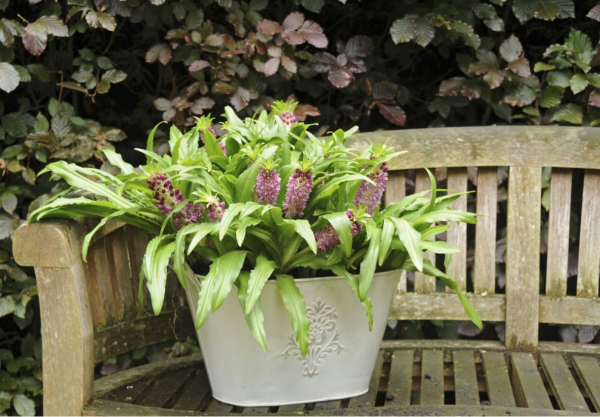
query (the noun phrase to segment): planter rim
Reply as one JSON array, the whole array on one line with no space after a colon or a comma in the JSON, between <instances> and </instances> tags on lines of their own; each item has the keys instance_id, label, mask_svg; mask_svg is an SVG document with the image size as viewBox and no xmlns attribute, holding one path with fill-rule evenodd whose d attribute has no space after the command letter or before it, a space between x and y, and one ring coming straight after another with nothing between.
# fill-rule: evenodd
<instances>
[{"instance_id":1,"label":"planter rim","mask_svg":"<svg viewBox=\"0 0 600 417\"><path fill-rule=\"evenodd\" d=\"M305 278L294 278L294 281L299 282L310 282L319 281L336 280L345 277L341 276L329 276L325 277ZM392 273L404 271L400 268L398 269L394 269L387 271L383 271L374 273L374 277ZM204 276L199 274L193 274L197 277L205 278ZM358 274L352 274L353 276L358 277ZM265 283L267 283L274 280L269 280Z\"/></svg>"}]
</instances>

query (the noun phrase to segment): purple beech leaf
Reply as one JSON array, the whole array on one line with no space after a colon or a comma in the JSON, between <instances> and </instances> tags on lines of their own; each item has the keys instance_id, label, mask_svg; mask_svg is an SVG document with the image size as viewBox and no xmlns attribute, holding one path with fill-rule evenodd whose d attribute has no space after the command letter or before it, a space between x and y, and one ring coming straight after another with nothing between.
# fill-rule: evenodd
<instances>
[{"instance_id":1,"label":"purple beech leaf","mask_svg":"<svg viewBox=\"0 0 600 417\"><path fill-rule=\"evenodd\" d=\"M344 47L344 51L348 57L353 58L360 58L368 56L372 52L373 48L373 42L370 37L358 35L351 38Z\"/></svg>"},{"instance_id":2,"label":"purple beech leaf","mask_svg":"<svg viewBox=\"0 0 600 417\"><path fill-rule=\"evenodd\" d=\"M387 120L391 123L398 126L403 127L406 125L406 115L403 109L397 105L389 105L378 102L377 101L377 105L380 112L384 117Z\"/></svg>"},{"instance_id":3,"label":"purple beech leaf","mask_svg":"<svg viewBox=\"0 0 600 417\"><path fill-rule=\"evenodd\" d=\"M308 43L318 48L326 48L328 44L328 41L325 35L324 35L322 27L316 23L312 21L305 21L297 32L305 38Z\"/></svg>"},{"instance_id":4,"label":"purple beech leaf","mask_svg":"<svg viewBox=\"0 0 600 417\"><path fill-rule=\"evenodd\" d=\"M279 24L279 23L269 20L265 19L258 23L257 28L258 31L266 34L273 35L282 32L282 28Z\"/></svg>"},{"instance_id":5,"label":"purple beech leaf","mask_svg":"<svg viewBox=\"0 0 600 417\"><path fill-rule=\"evenodd\" d=\"M454 77L447 80L445 80L440 84L439 91L440 96L457 96L461 89L463 85L467 80L466 78L462 77Z\"/></svg>"},{"instance_id":6,"label":"purple beech leaf","mask_svg":"<svg viewBox=\"0 0 600 417\"><path fill-rule=\"evenodd\" d=\"M209 62L204 60L197 60L195 61L194 61L189 65L188 70L191 72L197 72L202 70L203 69L211 66Z\"/></svg>"},{"instance_id":7,"label":"purple beech leaf","mask_svg":"<svg viewBox=\"0 0 600 417\"><path fill-rule=\"evenodd\" d=\"M392 82L386 81L381 81L376 84L373 88L373 99L387 104L393 104L398 91L398 86Z\"/></svg>"},{"instance_id":8,"label":"purple beech leaf","mask_svg":"<svg viewBox=\"0 0 600 417\"><path fill-rule=\"evenodd\" d=\"M600 21L600 4L598 4L592 8L586 16L587 17L593 19L597 21Z\"/></svg>"},{"instance_id":9,"label":"purple beech leaf","mask_svg":"<svg viewBox=\"0 0 600 417\"><path fill-rule=\"evenodd\" d=\"M525 78L529 77L531 74L531 70L529 61L523 57L515 60L509 63L508 66L510 69L518 75Z\"/></svg>"},{"instance_id":10,"label":"purple beech leaf","mask_svg":"<svg viewBox=\"0 0 600 417\"><path fill-rule=\"evenodd\" d=\"M501 44L500 49L500 54L505 61L509 63L513 62L521 57L523 53L523 49L522 45L520 41L516 36L512 35Z\"/></svg>"},{"instance_id":11,"label":"purple beech leaf","mask_svg":"<svg viewBox=\"0 0 600 417\"><path fill-rule=\"evenodd\" d=\"M268 76L274 75L277 71L279 67L280 63L280 59L278 58L270 58L265 64L264 69L264 73L267 77Z\"/></svg>"},{"instance_id":12,"label":"purple beech leaf","mask_svg":"<svg viewBox=\"0 0 600 417\"><path fill-rule=\"evenodd\" d=\"M344 67L338 65L334 65L331 69L328 74L328 79L335 87L339 88L343 88L349 85L353 79L353 75L349 70Z\"/></svg>"},{"instance_id":13,"label":"purple beech leaf","mask_svg":"<svg viewBox=\"0 0 600 417\"><path fill-rule=\"evenodd\" d=\"M282 24L282 28L284 32L292 31L296 31L302 26L305 21L304 15L300 12L295 12L288 15L284 20Z\"/></svg>"},{"instance_id":14,"label":"purple beech leaf","mask_svg":"<svg viewBox=\"0 0 600 417\"><path fill-rule=\"evenodd\" d=\"M296 73L297 71L297 65L295 61L291 58L284 55L284 56L281 57L281 63L284 68L291 73Z\"/></svg>"},{"instance_id":15,"label":"purple beech leaf","mask_svg":"<svg viewBox=\"0 0 600 417\"><path fill-rule=\"evenodd\" d=\"M250 100L250 91L245 88L240 86L232 96L230 100L231 102L238 112L245 108L248 104Z\"/></svg>"},{"instance_id":16,"label":"purple beech leaf","mask_svg":"<svg viewBox=\"0 0 600 417\"><path fill-rule=\"evenodd\" d=\"M328 72L332 67L337 65L337 61L334 56L327 52L322 52L314 55L310 62L311 66L315 71L320 72Z\"/></svg>"}]
</instances>

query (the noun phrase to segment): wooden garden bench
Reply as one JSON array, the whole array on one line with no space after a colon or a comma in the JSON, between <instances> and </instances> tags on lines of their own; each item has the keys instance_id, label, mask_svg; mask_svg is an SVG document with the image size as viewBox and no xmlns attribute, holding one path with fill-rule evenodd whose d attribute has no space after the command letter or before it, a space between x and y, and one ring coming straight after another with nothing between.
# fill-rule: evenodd
<instances>
[{"instance_id":1,"label":"wooden garden bench","mask_svg":"<svg viewBox=\"0 0 600 417\"><path fill-rule=\"evenodd\" d=\"M52 220L19 228L14 237L14 257L19 264L36 267L42 320L44 412L51 415L212 415L233 414L388 415L416 414L461 415L573 415L600 411L600 346L537 341L540 323L589 325L600 326L599 272L600 256L600 129L561 127L473 127L379 132L357 136L356 147L379 141L409 152L392 162L386 203L402 198L406 192L430 187L424 170L417 171L413 186L405 171L425 167L447 169L447 189L463 191L468 187L468 167L477 167L476 210L481 216L473 229L454 225L447 233L447 240L462 248L446 270L455 277L484 321L505 323L505 342L464 340L418 340L384 341L368 394L342 401L266 408L244 409L213 401L201 355L152 363L94 380L94 365L116 355L155 343L193 335L193 327L174 278L170 282L162 315L149 317L136 298L140 265L148 238L144 233L118 223L109 224L96 237L85 264L80 257L82 238L89 229L89 222ZM461 306L454 293L437 289L435 279L417 274L413 286L401 279L389 319L402 320L466 320ZM585 169L582 201L578 275L573 295L567 293L567 270L569 251L569 225L573 169ZM505 291L499 291L496 282L497 179L499 167L507 167L509 176ZM540 262L542 167L553 167L546 266ZM468 269L467 239L474 239L474 267ZM467 209L467 196L455 202L455 208Z\"/></svg>"}]
</instances>

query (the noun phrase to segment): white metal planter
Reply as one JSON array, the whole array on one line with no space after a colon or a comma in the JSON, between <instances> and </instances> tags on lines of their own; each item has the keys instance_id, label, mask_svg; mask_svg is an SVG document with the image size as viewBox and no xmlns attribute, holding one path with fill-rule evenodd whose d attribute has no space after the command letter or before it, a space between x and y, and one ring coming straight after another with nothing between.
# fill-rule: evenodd
<instances>
[{"instance_id":1,"label":"white metal planter","mask_svg":"<svg viewBox=\"0 0 600 417\"><path fill-rule=\"evenodd\" d=\"M306 301L310 323L310 345L306 358L302 358L296 343L289 316L284 307L275 282L266 282L261 298L269 351L265 352L254 340L246 323L235 290L231 292L219 310L208 317L198 334L214 398L226 403L241 406L269 406L332 400L353 397L367 392L369 383L385 328L391 303L400 275L400 270L375 274L369 294L373 302L373 331L369 331L365 310L343 277L332 277L295 280ZM200 280L190 273L187 294L189 304L195 317Z\"/></svg>"}]
</instances>

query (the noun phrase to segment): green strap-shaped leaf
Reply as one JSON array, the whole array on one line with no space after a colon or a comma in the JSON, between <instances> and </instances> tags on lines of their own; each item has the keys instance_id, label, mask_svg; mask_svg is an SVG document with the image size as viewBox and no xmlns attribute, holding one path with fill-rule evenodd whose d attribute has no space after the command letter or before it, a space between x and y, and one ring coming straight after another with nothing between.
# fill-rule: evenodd
<instances>
[{"instance_id":1,"label":"green strap-shaped leaf","mask_svg":"<svg viewBox=\"0 0 600 417\"><path fill-rule=\"evenodd\" d=\"M236 203L229 206L223 217L220 222L219 233L219 239L223 241L223 239L227 233L229 227L232 222L235 218L244 208L244 204L240 203Z\"/></svg>"},{"instance_id":2,"label":"green strap-shaped leaf","mask_svg":"<svg viewBox=\"0 0 600 417\"><path fill-rule=\"evenodd\" d=\"M422 241L422 248L437 254L447 254L458 253L460 250L456 247L443 241Z\"/></svg>"},{"instance_id":3,"label":"green strap-shaped leaf","mask_svg":"<svg viewBox=\"0 0 600 417\"><path fill-rule=\"evenodd\" d=\"M202 326L210 312L213 296L216 277L215 278L216 263L211 264L209 272L204 278L201 283L199 295L195 324L196 329L198 329Z\"/></svg>"},{"instance_id":4,"label":"green strap-shaped leaf","mask_svg":"<svg viewBox=\"0 0 600 417\"><path fill-rule=\"evenodd\" d=\"M430 260L425 260L423 266L422 272L428 275L439 278L445 286L456 292L465 312L468 317L478 328L482 329L483 325L481 319L478 315L470 302L454 280L431 264ZM403 266L403 269L410 271L415 271L416 267L411 260L407 260Z\"/></svg>"},{"instance_id":5,"label":"green strap-shaped leaf","mask_svg":"<svg viewBox=\"0 0 600 417\"><path fill-rule=\"evenodd\" d=\"M315 255L317 252L316 240L313 232L308 221L300 219L301 220L287 220L286 218L286 222L291 222L293 225L297 234L301 236L306 242Z\"/></svg>"},{"instance_id":6,"label":"green strap-shaped leaf","mask_svg":"<svg viewBox=\"0 0 600 417\"><path fill-rule=\"evenodd\" d=\"M169 261L175 248L175 243L172 239L172 235L163 235L155 238L150 241L147 247L143 262L143 270L151 298L154 314L158 315L161 311L164 300L165 289L167 278L167 269Z\"/></svg>"},{"instance_id":7,"label":"green strap-shaped leaf","mask_svg":"<svg viewBox=\"0 0 600 417\"><path fill-rule=\"evenodd\" d=\"M477 223L476 214L455 210L446 209L442 210L437 210L424 214L419 217L414 221L414 225L417 226L424 223L451 222L460 222L473 224Z\"/></svg>"},{"instance_id":8,"label":"green strap-shaped leaf","mask_svg":"<svg viewBox=\"0 0 600 417\"><path fill-rule=\"evenodd\" d=\"M424 240L429 238L430 237L435 236L449 230L450 226L451 225L445 224L443 225L439 225L428 228L421 232L422 239Z\"/></svg>"},{"instance_id":9,"label":"green strap-shaped leaf","mask_svg":"<svg viewBox=\"0 0 600 417\"><path fill-rule=\"evenodd\" d=\"M100 151L106 156L110 164L119 168L123 174L129 174L134 172L134 168L131 164L124 162L124 161L121 155L110 149L101 149Z\"/></svg>"},{"instance_id":10,"label":"green strap-shaped leaf","mask_svg":"<svg viewBox=\"0 0 600 417\"><path fill-rule=\"evenodd\" d=\"M437 197L437 186L435 178L431 171L429 169L425 168L426 171L430 179L431 185L431 197L429 206L428 211L432 210L435 205Z\"/></svg>"},{"instance_id":11,"label":"green strap-shaped leaf","mask_svg":"<svg viewBox=\"0 0 600 417\"><path fill-rule=\"evenodd\" d=\"M372 304L371 300L368 296L364 300L360 300L359 291L358 278L354 275L353 275L344 268L338 265L333 265L330 270L336 275L344 277L347 281L353 291L361 303L365 308L369 324L369 330L372 330L373 324Z\"/></svg>"},{"instance_id":12,"label":"green strap-shaped leaf","mask_svg":"<svg viewBox=\"0 0 600 417\"><path fill-rule=\"evenodd\" d=\"M256 180L260 164L256 163L248 169L241 174L238 178L235 185L235 191L236 201L242 203L251 202L254 198L254 189L256 184Z\"/></svg>"},{"instance_id":13,"label":"green strap-shaped leaf","mask_svg":"<svg viewBox=\"0 0 600 417\"><path fill-rule=\"evenodd\" d=\"M422 271L423 265L423 259L421 239L421 234L417 231L414 228L409 222L402 218L399 219L395 218L390 219L393 221L396 227L397 233L400 240L405 247L410 257L413 261L419 271Z\"/></svg>"},{"instance_id":14,"label":"green strap-shaped leaf","mask_svg":"<svg viewBox=\"0 0 600 417\"><path fill-rule=\"evenodd\" d=\"M153 128L148 137L147 142L147 146L146 150L149 152L153 152L154 146L154 136L157 129L162 123L166 123L166 121L161 121ZM147 163L149 164L152 160L152 159L149 154L148 156L147 154Z\"/></svg>"},{"instance_id":15,"label":"green strap-shaped leaf","mask_svg":"<svg viewBox=\"0 0 600 417\"><path fill-rule=\"evenodd\" d=\"M223 151L219 143L209 130L206 130L202 132L206 150L209 156L224 156Z\"/></svg>"},{"instance_id":16,"label":"green strap-shaped leaf","mask_svg":"<svg viewBox=\"0 0 600 417\"><path fill-rule=\"evenodd\" d=\"M250 272L248 287L248 296L246 302L245 314L249 314L252 310L256 302L259 298L266 282L269 278L276 267L275 263L267 258L264 254L260 254L257 259L255 268Z\"/></svg>"},{"instance_id":17,"label":"green strap-shaped leaf","mask_svg":"<svg viewBox=\"0 0 600 417\"><path fill-rule=\"evenodd\" d=\"M187 255L191 254L199 243L203 239L208 235L217 231L219 226L219 223L202 223L200 224L196 224L191 233L196 233L188 247Z\"/></svg>"},{"instance_id":18,"label":"green strap-shaped leaf","mask_svg":"<svg viewBox=\"0 0 600 417\"><path fill-rule=\"evenodd\" d=\"M104 218L99 222L97 226L84 237L82 248L82 257L85 263L87 261L87 255L90 243L93 237L97 232L101 228L110 220L126 213L123 211L118 211Z\"/></svg>"},{"instance_id":19,"label":"green strap-shaped leaf","mask_svg":"<svg viewBox=\"0 0 600 417\"><path fill-rule=\"evenodd\" d=\"M247 252L245 251L232 251L218 258L215 262L215 275L216 279L212 303L212 312L216 311L222 304L231 290L234 283L238 277L243 266Z\"/></svg>"},{"instance_id":20,"label":"green strap-shaped leaf","mask_svg":"<svg viewBox=\"0 0 600 417\"><path fill-rule=\"evenodd\" d=\"M359 295L362 302L367 298L369 289L371 285L376 268L379 253L381 237L381 229L374 229L372 235L367 252L360 265L359 282Z\"/></svg>"},{"instance_id":21,"label":"green strap-shaped leaf","mask_svg":"<svg viewBox=\"0 0 600 417\"><path fill-rule=\"evenodd\" d=\"M335 213L328 214L323 216L332 226L335 230L341 243L342 248L346 257L350 257L352 253L352 241L351 224L349 219L345 212Z\"/></svg>"},{"instance_id":22,"label":"green strap-shaped leaf","mask_svg":"<svg viewBox=\"0 0 600 417\"><path fill-rule=\"evenodd\" d=\"M282 298L284 305L290 316L292 327L296 334L296 340L303 358L305 357L308 349L309 328L310 324L308 319L304 297L301 294L292 276L286 275L276 275L278 288Z\"/></svg>"},{"instance_id":23,"label":"green strap-shaped leaf","mask_svg":"<svg viewBox=\"0 0 600 417\"><path fill-rule=\"evenodd\" d=\"M244 313L246 321L254 338L261 347L266 351L268 351L266 336L264 325L264 318L261 306L261 301L259 296L249 313ZM238 287L238 298L243 311L246 311L249 274L247 271L242 271L236 283Z\"/></svg>"},{"instance_id":24,"label":"green strap-shaped leaf","mask_svg":"<svg viewBox=\"0 0 600 417\"><path fill-rule=\"evenodd\" d=\"M247 217L242 219L240 223L237 225L236 234L236 239L239 247L243 245L245 239L246 233L247 228L251 226L255 226L261 223L261 220L255 218Z\"/></svg>"},{"instance_id":25,"label":"green strap-shaped leaf","mask_svg":"<svg viewBox=\"0 0 600 417\"><path fill-rule=\"evenodd\" d=\"M378 265L381 266L384 262L388 255L392 240L395 233L395 226L393 222L385 217L383 224L381 239L381 243L379 253Z\"/></svg>"}]
</instances>

